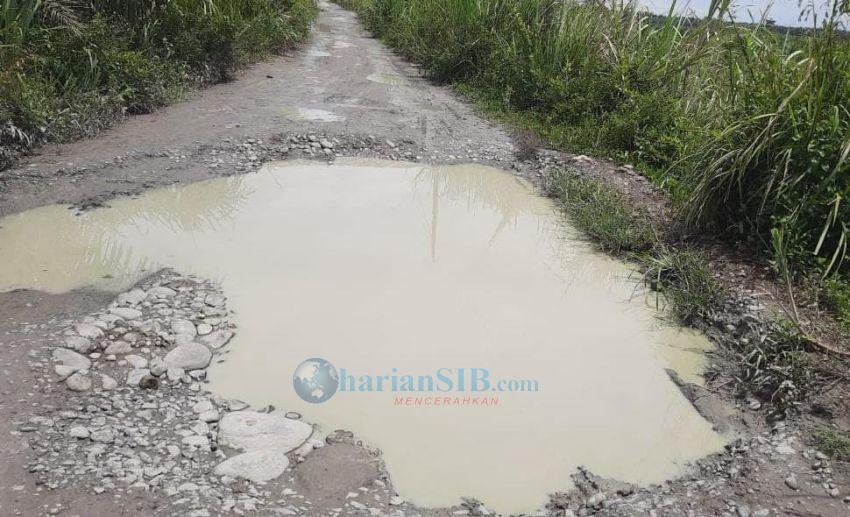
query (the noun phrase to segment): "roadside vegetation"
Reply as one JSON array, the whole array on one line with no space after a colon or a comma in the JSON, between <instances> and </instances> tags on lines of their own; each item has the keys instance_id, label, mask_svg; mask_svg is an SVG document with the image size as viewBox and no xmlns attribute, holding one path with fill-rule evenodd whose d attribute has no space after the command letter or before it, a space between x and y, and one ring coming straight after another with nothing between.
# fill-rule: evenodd
<instances>
[{"instance_id":1,"label":"roadside vegetation","mask_svg":"<svg viewBox=\"0 0 850 517\"><path fill-rule=\"evenodd\" d=\"M819 450L832 458L846 461L850 460L850 436L846 433L830 427L820 427L814 431L814 443Z\"/></svg>"},{"instance_id":2,"label":"roadside vegetation","mask_svg":"<svg viewBox=\"0 0 850 517\"><path fill-rule=\"evenodd\" d=\"M807 32L783 32L764 24L731 24L721 1L714 7L713 18L703 21L646 15L629 2L582 2L572 0L338 0L343 6L356 10L369 29L404 56L421 64L432 78L452 84L497 115L537 132L568 151L603 155L632 164L669 193L678 210L678 219L694 232L708 233L742 243L771 262L787 266L785 273L795 282L814 285L839 316L849 320L848 301L850 214L850 38L842 31L840 2L833 4L831 15ZM619 248L622 235L611 235L610 247Z\"/></svg>"},{"instance_id":3,"label":"roadside vegetation","mask_svg":"<svg viewBox=\"0 0 850 517\"><path fill-rule=\"evenodd\" d=\"M272 52L283 49L304 38L315 15L315 0L0 0L0 169L9 165L17 154L45 141L65 141L93 134L125 114L145 113L180 98L193 88L229 79L234 71Z\"/></svg>"}]
</instances>

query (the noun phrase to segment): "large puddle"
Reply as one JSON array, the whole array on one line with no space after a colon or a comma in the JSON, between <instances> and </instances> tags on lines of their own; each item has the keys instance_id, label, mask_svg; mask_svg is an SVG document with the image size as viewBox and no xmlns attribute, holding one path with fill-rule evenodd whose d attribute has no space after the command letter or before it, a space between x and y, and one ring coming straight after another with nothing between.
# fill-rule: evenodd
<instances>
[{"instance_id":1,"label":"large puddle","mask_svg":"<svg viewBox=\"0 0 850 517\"><path fill-rule=\"evenodd\" d=\"M167 266L221 281L239 328L226 362L211 369L212 389L225 396L299 411L326 431L344 427L381 450L400 495L421 505L452 505L462 496L474 496L500 512L533 511L545 502L547 493L569 487L571 473L582 464L597 474L638 483L658 482L681 471L687 462L722 448L723 441L688 403L663 370L671 367L695 381L708 345L703 337L661 324L653 308L635 289L627 266L592 251L557 215L552 205L507 173L479 165L434 167L339 160L335 165L291 162L270 165L258 173L151 191L135 199L118 199L107 208L76 214L65 206L48 206L0 219L0 289L29 288L58 292L85 285L124 289L145 273ZM322 404L304 403L293 390L292 372L304 359L322 357L357 380ZM457 389L462 368L465 391L408 392L409 378L449 376ZM499 380L536 381L538 391L478 391L485 368L493 389ZM350 391L365 387L369 374L373 391ZM380 392L376 378L386 375Z\"/></svg>"}]
</instances>

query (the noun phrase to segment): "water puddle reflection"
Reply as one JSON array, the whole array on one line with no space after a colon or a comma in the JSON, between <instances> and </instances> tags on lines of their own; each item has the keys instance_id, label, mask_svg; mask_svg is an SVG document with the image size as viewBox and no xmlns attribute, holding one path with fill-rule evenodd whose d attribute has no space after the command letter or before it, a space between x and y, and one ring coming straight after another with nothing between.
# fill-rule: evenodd
<instances>
[{"instance_id":1,"label":"water puddle reflection","mask_svg":"<svg viewBox=\"0 0 850 517\"><path fill-rule=\"evenodd\" d=\"M333 122L345 120L345 117L324 109L299 107L284 107L281 112L288 118L294 120L299 120L325 122Z\"/></svg>"}]
</instances>

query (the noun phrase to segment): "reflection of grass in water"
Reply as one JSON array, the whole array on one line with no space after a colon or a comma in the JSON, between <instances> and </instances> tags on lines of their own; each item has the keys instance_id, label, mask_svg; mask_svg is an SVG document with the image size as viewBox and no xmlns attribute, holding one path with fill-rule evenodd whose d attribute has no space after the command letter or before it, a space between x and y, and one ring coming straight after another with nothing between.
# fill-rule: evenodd
<instances>
[{"instance_id":1,"label":"reflection of grass in water","mask_svg":"<svg viewBox=\"0 0 850 517\"><path fill-rule=\"evenodd\" d=\"M523 216L531 216L537 225L539 240L555 260L545 264L551 273L562 281L567 288L577 282L590 282L613 287L615 279L610 261L604 257L595 255L585 250L579 234L551 207L541 200L517 178L508 173L500 173L485 165L461 165L423 168L415 178L415 183L431 190L432 197L431 234L432 257L436 256L437 228L440 201L465 202L470 211L480 208L490 209L501 216L489 240L492 245L504 229L514 224ZM622 273L627 277L629 270L624 267Z\"/></svg>"},{"instance_id":2,"label":"reflection of grass in water","mask_svg":"<svg viewBox=\"0 0 850 517\"><path fill-rule=\"evenodd\" d=\"M125 276L134 274L151 264L149 257L137 256L132 248L132 240L121 238L163 231L176 235L181 234L189 238L194 234L217 231L221 229L225 221L231 219L250 195L241 178L234 177L214 180L177 188L152 192L138 199L117 201L112 207L81 214L80 239L86 243L82 261L86 264L101 264L116 275Z\"/></svg>"},{"instance_id":3,"label":"reflection of grass in water","mask_svg":"<svg viewBox=\"0 0 850 517\"><path fill-rule=\"evenodd\" d=\"M453 201L465 201L471 211L478 207L490 208L502 216L490 239L493 243L501 231L511 223L515 223L520 215L534 213L533 198L524 186L515 178L507 174L496 173L491 168L474 165L462 165L460 166L434 167L423 168L416 176L415 183L431 186L433 196L432 219L436 221L438 214L438 204L440 199L447 199Z\"/></svg>"}]
</instances>

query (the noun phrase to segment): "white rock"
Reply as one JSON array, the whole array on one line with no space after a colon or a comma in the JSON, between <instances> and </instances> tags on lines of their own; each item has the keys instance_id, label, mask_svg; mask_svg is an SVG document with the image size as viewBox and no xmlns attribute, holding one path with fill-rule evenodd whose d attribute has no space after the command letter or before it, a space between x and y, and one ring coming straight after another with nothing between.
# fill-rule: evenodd
<instances>
[{"instance_id":1,"label":"white rock","mask_svg":"<svg viewBox=\"0 0 850 517\"><path fill-rule=\"evenodd\" d=\"M216 422L220 420L220 413L216 410L209 410L211 411L206 411L198 415L198 420L209 423Z\"/></svg>"},{"instance_id":2,"label":"white rock","mask_svg":"<svg viewBox=\"0 0 850 517\"><path fill-rule=\"evenodd\" d=\"M110 428L105 428L96 431L92 431L90 435L92 441L104 443L111 443L114 439L114 431Z\"/></svg>"},{"instance_id":3,"label":"white rock","mask_svg":"<svg viewBox=\"0 0 850 517\"><path fill-rule=\"evenodd\" d=\"M114 327L116 323L124 321L123 319L116 315L112 314L106 314L99 316L97 322L100 323L98 326L102 328L109 328Z\"/></svg>"},{"instance_id":4,"label":"white rock","mask_svg":"<svg viewBox=\"0 0 850 517\"><path fill-rule=\"evenodd\" d=\"M147 292L147 297L162 298L167 298L172 297L176 295L176 291L170 288L163 286L158 286L151 289Z\"/></svg>"},{"instance_id":5,"label":"white rock","mask_svg":"<svg viewBox=\"0 0 850 517\"><path fill-rule=\"evenodd\" d=\"M240 411L225 414L221 419L219 425L219 443L226 446L247 451L262 450L273 450L281 452L288 452L298 447L309 438L313 430L312 426L301 421L288 419L281 415L260 413L252 411Z\"/></svg>"},{"instance_id":6,"label":"white rock","mask_svg":"<svg viewBox=\"0 0 850 517\"><path fill-rule=\"evenodd\" d=\"M64 341L64 346L68 348L72 349L80 353L86 353L90 351L92 347L92 344L90 340L84 337L80 336L68 336Z\"/></svg>"},{"instance_id":7,"label":"white rock","mask_svg":"<svg viewBox=\"0 0 850 517\"><path fill-rule=\"evenodd\" d=\"M185 437L181 440L183 444L190 446L203 448L204 447L209 447L209 439L205 436L195 435L191 435Z\"/></svg>"},{"instance_id":8,"label":"white rock","mask_svg":"<svg viewBox=\"0 0 850 517\"><path fill-rule=\"evenodd\" d=\"M225 301L225 297L221 295L212 293L206 295L205 299L205 303L213 307L220 307L224 305Z\"/></svg>"},{"instance_id":9,"label":"white rock","mask_svg":"<svg viewBox=\"0 0 850 517\"><path fill-rule=\"evenodd\" d=\"M182 368L168 368L166 374L169 381L174 382L180 381L185 374L185 370Z\"/></svg>"},{"instance_id":10,"label":"white rock","mask_svg":"<svg viewBox=\"0 0 850 517\"><path fill-rule=\"evenodd\" d=\"M205 368L209 365L212 355L211 351L204 345L196 343L187 343L178 346L169 352L164 358L164 362L167 368L182 368L185 370L191 370Z\"/></svg>"},{"instance_id":11,"label":"white rock","mask_svg":"<svg viewBox=\"0 0 850 517\"><path fill-rule=\"evenodd\" d=\"M109 310L110 313L124 320L132 320L140 318L142 316L142 312L136 309L128 307L119 307L110 309Z\"/></svg>"},{"instance_id":12,"label":"white rock","mask_svg":"<svg viewBox=\"0 0 850 517\"><path fill-rule=\"evenodd\" d=\"M62 364L58 364L54 366L54 371L59 378L59 381L62 381L66 379L75 372L78 370L73 367L66 365Z\"/></svg>"},{"instance_id":13,"label":"white rock","mask_svg":"<svg viewBox=\"0 0 850 517\"><path fill-rule=\"evenodd\" d=\"M69 436L80 439L84 439L89 438L90 434L89 429L83 426L73 426L69 431Z\"/></svg>"},{"instance_id":14,"label":"white rock","mask_svg":"<svg viewBox=\"0 0 850 517\"><path fill-rule=\"evenodd\" d=\"M206 323L202 323L198 325L197 326L197 334L201 336L207 335L211 333L213 329L214 328L210 325Z\"/></svg>"},{"instance_id":15,"label":"white rock","mask_svg":"<svg viewBox=\"0 0 850 517\"><path fill-rule=\"evenodd\" d=\"M150 368L152 375L157 376L161 375L167 371L167 367L161 356L157 356L150 360Z\"/></svg>"},{"instance_id":16,"label":"white rock","mask_svg":"<svg viewBox=\"0 0 850 517\"><path fill-rule=\"evenodd\" d=\"M87 370L91 368L91 361L86 357L80 354L65 348L57 348L52 352L53 360L75 369L76 370Z\"/></svg>"},{"instance_id":17,"label":"white rock","mask_svg":"<svg viewBox=\"0 0 850 517\"><path fill-rule=\"evenodd\" d=\"M127 292L119 294L116 301L117 305L136 305L140 303L144 300L147 295L145 291L137 288Z\"/></svg>"},{"instance_id":18,"label":"white rock","mask_svg":"<svg viewBox=\"0 0 850 517\"><path fill-rule=\"evenodd\" d=\"M65 383L68 389L72 391L83 392L90 390L92 385L91 379L86 375L78 371L74 373L65 380Z\"/></svg>"},{"instance_id":19,"label":"white rock","mask_svg":"<svg viewBox=\"0 0 850 517\"><path fill-rule=\"evenodd\" d=\"M118 340L109 344L105 350L103 354L109 355L126 354L132 352L132 346L128 343L124 341Z\"/></svg>"},{"instance_id":20,"label":"white rock","mask_svg":"<svg viewBox=\"0 0 850 517\"><path fill-rule=\"evenodd\" d=\"M209 425L207 423L200 421L193 423L190 429L197 435L206 436L210 431Z\"/></svg>"},{"instance_id":21,"label":"white rock","mask_svg":"<svg viewBox=\"0 0 850 517\"><path fill-rule=\"evenodd\" d=\"M117 388L118 384L116 380L109 376L101 373L101 385L104 390L111 390Z\"/></svg>"},{"instance_id":22,"label":"white rock","mask_svg":"<svg viewBox=\"0 0 850 517\"><path fill-rule=\"evenodd\" d=\"M95 325L85 323L81 323L74 326L74 330L82 337L90 339L98 339L103 337L103 330Z\"/></svg>"},{"instance_id":23,"label":"white rock","mask_svg":"<svg viewBox=\"0 0 850 517\"><path fill-rule=\"evenodd\" d=\"M124 358L133 368L138 369L145 368L149 365L147 359L138 355L134 355L126 355Z\"/></svg>"},{"instance_id":24,"label":"white rock","mask_svg":"<svg viewBox=\"0 0 850 517\"><path fill-rule=\"evenodd\" d=\"M174 319L171 323L171 327L174 333L178 335L193 337L197 334L197 330L195 326L191 321L184 319Z\"/></svg>"},{"instance_id":25,"label":"white rock","mask_svg":"<svg viewBox=\"0 0 850 517\"><path fill-rule=\"evenodd\" d=\"M281 475L289 465L289 461L285 453L279 451L259 450L244 453L231 457L220 464L214 469L214 473L219 476L241 477L256 482L265 482L275 479Z\"/></svg>"},{"instance_id":26,"label":"white rock","mask_svg":"<svg viewBox=\"0 0 850 517\"><path fill-rule=\"evenodd\" d=\"M138 386L140 382L143 377L150 374L150 370L143 368L138 369L134 369L129 372L127 380L127 384L133 386Z\"/></svg>"},{"instance_id":27,"label":"white rock","mask_svg":"<svg viewBox=\"0 0 850 517\"><path fill-rule=\"evenodd\" d=\"M228 343L234 337L234 332L230 330L218 330L208 335L204 336L200 339L201 342L213 349L219 349Z\"/></svg>"},{"instance_id":28,"label":"white rock","mask_svg":"<svg viewBox=\"0 0 850 517\"><path fill-rule=\"evenodd\" d=\"M208 399L204 399L193 405L192 409L194 413L201 413L215 409L215 407L212 402Z\"/></svg>"}]
</instances>

